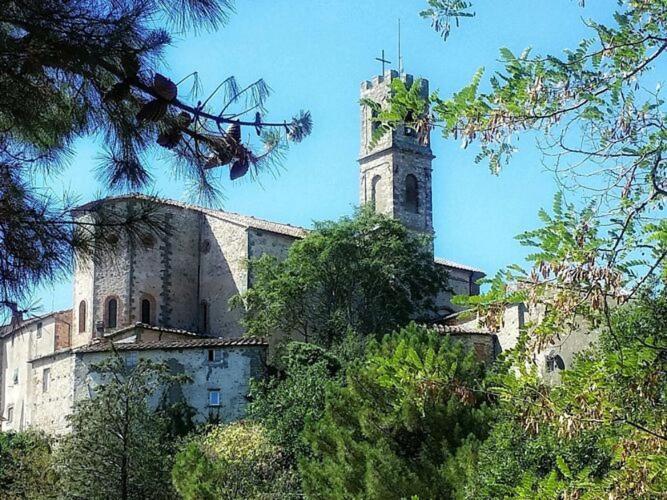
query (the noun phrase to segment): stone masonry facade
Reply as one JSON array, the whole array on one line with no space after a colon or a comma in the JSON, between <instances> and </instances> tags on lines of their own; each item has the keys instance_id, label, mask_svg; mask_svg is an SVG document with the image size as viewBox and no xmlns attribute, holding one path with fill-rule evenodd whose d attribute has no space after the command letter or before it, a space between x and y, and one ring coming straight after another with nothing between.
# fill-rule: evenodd
<instances>
[{"instance_id":1,"label":"stone masonry facade","mask_svg":"<svg viewBox=\"0 0 667 500\"><path fill-rule=\"evenodd\" d=\"M103 237L118 244L113 256L76 262L73 278L73 302L71 311L62 311L0 327L0 430L17 430L32 426L51 432L67 432L67 417L78 400L89 395L99 381L90 366L109 355L112 344L131 364L141 357L167 363L175 372L190 374L194 383L181 387L178 395L194 407L201 422L215 414L224 421L242 417L250 378L262 375L270 345L269 340L244 338L240 310L230 310L229 300L253 286L247 263L267 253L284 259L291 245L309 232L305 229L234 213L135 194L97 200L77 208L77 217L91 223L102 209L124 214L149 203L160 231L133 240L109 228ZM371 146L374 123L370 106L361 105L359 204L372 204L377 211L402 221L409 229L433 237L432 190L432 153L428 141L420 141L413 130L400 126ZM450 302L453 294L479 294L477 280L485 275L479 269L442 259L434 259L449 272L451 291L437 298L441 316L454 315L459 309ZM428 96L428 81L390 71L361 84L361 97L386 105L392 81L399 78L408 86L417 85L422 96ZM497 338L483 332L470 332L465 338L480 357L494 357Z\"/></svg>"}]
</instances>

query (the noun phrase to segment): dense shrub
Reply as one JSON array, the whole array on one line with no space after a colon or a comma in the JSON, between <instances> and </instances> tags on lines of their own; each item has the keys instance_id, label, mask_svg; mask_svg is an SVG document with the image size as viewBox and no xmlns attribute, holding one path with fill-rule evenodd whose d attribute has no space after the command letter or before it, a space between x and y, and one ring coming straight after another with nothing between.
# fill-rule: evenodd
<instances>
[{"instance_id":1,"label":"dense shrub","mask_svg":"<svg viewBox=\"0 0 667 500\"><path fill-rule=\"evenodd\" d=\"M659 498L667 494L667 480L664 471L667 466L666 426L667 418L667 368L665 354L667 347L667 294L663 291L618 308L613 314L597 345L580 354L570 369L562 372L561 384L547 387L533 372L509 370L495 381L500 400L495 423L488 439L468 457L461 457L460 470L473 469L457 492L461 498L497 498L502 497L541 498Z\"/></svg>"},{"instance_id":2,"label":"dense shrub","mask_svg":"<svg viewBox=\"0 0 667 500\"><path fill-rule=\"evenodd\" d=\"M57 475L54 470L52 452L53 440L44 434L34 431L0 433L0 497L7 499L45 499L57 497Z\"/></svg>"},{"instance_id":3,"label":"dense shrub","mask_svg":"<svg viewBox=\"0 0 667 500\"><path fill-rule=\"evenodd\" d=\"M285 347L277 362L282 366L272 378L252 382L251 402L248 406L248 417L261 422L270 434L272 441L283 449L290 464L295 466L297 458L310 454L310 448L303 438L302 433L307 419L315 420L319 419L324 409L325 387L332 381L340 381L341 364L338 358L326 350L315 345L298 342L290 342Z\"/></svg>"},{"instance_id":4,"label":"dense shrub","mask_svg":"<svg viewBox=\"0 0 667 500\"><path fill-rule=\"evenodd\" d=\"M281 450L270 441L265 430L261 425L247 421L213 427L203 434L195 437L188 441L177 454L172 474L173 482L178 493L187 500L248 499L271 498L289 498L296 487L296 479L291 469L285 466L285 461Z\"/></svg>"},{"instance_id":5,"label":"dense shrub","mask_svg":"<svg viewBox=\"0 0 667 500\"><path fill-rule=\"evenodd\" d=\"M486 435L489 410L485 396L478 391L485 369L462 344L422 327L412 325L387 337L380 342L371 343L363 360L347 368L344 386L329 385L326 394L326 407L321 419L309 423L305 436L315 453L313 457L301 461L304 491L313 498L409 498L414 495L424 498L447 497L452 488L444 469L462 444Z\"/></svg>"}]
</instances>

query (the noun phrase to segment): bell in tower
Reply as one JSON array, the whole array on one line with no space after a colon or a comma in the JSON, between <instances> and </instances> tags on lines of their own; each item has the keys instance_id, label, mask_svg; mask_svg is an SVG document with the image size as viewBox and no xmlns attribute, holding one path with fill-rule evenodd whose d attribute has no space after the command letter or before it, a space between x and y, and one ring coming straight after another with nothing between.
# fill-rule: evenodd
<instances>
[{"instance_id":1,"label":"bell in tower","mask_svg":"<svg viewBox=\"0 0 667 500\"><path fill-rule=\"evenodd\" d=\"M432 161L434 157L430 148L430 140L420 141L414 130L406 126L400 126L387 133L374 144L371 144L375 127L373 111L369 106L362 104L361 111L361 144L359 161L361 178L360 191L360 204L372 204L376 211L400 220L410 229L432 236L433 232L432 217ZM428 81L424 79L415 79L410 75L400 75L396 70L388 70L383 74L361 84L361 98L371 100L383 106L387 105L393 79L400 78L407 86L420 85L420 93L424 98L428 98Z\"/></svg>"}]
</instances>

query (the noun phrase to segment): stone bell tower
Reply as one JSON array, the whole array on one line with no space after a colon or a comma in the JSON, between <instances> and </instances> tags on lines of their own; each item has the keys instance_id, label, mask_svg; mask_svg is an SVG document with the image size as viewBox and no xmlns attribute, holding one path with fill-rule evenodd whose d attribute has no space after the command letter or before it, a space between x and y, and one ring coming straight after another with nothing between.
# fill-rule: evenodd
<instances>
[{"instance_id":1,"label":"stone bell tower","mask_svg":"<svg viewBox=\"0 0 667 500\"><path fill-rule=\"evenodd\" d=\"M414 130L408 127L400 126L385 135L371 148L371 140L374 129L371 107L361 104L361 142L359 163L361 179L360 190L360 205L371 203L376 211L400 220L410 229L433 236L432 215L432 161L434 157L431 151L429 140L425 145L420 142ZM394 70L388 70L381 76L374 77L372 81L366 81L361 83L361 97L386 105L392 80L399 78L408 85L421 84L420 92L423 97L428 97L428 81L424 79L418 80L411 75L400 74Z\"/></svg>"}]
</instances>

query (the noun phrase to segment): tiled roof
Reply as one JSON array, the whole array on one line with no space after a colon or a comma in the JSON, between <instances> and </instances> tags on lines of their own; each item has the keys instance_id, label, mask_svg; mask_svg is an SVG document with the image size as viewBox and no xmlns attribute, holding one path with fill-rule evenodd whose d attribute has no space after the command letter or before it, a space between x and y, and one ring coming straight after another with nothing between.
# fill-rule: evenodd
<instances>
[{"instance_id":1,"label":"tiled roof","mask_svg":"<svg viewBox=\"0 0 667 500\"><path fill-rule=\"evenodd\" d=\"M231 222L245 227L258 229L299 238L303 237L308 233L307 229L288 224L269 221L246 215L220 210L211 209L195 205L192 205L173 200L154 197L138 193L108 197L87 203L76 208L76 211L84 212L92 210L104 203L113 201L136 200L151 202L197 211L207 215Z\"/></svg>"},{"instance_id":2,"label":"tiled roof","mask_svg":"<svg viewBox=\"0 0 667 500\"><path fill-rule=\"evenodd\" d=\"M227 339L219 338L204 338L186 339L175 341L158 341L131 343L113 343L106 341L91 344L74 349L73 352L78 353L104 352L112 349L112 345L117 351L152 350L167 350L218 347L264 347L268 346L268 342L265 338L257 337L244 337L240 338Z\"/></svg>"},{"instance_id":3,"label":"tiled roof","mask_svg":"<svg viewBox=\"0 0 667 500\"><path fill-rule=\"evenodd\" d=\"M472 335L493 336L494 334L490 332L479 329L474 328L464 325L446 325L439 323L435 323L433 324L425 325L429 328L438 331L439 333L451 335Z\"/></svg>"},{"instance_id":4,"label":"tiled roof","mask_svg":"<svg viewBox=\"0 0 667 500\"><path fill-rule=\"evenodd\" d=\"M137 328L165 333L169 333L200 338L208 338L211 336L203 335L197 333L182 329L170 328L138 322L115 331L103 334L105 338L112 338L120 334L125 333L134 329Z\"/></svg>"},{"instance_id":5,"label":"tiled roof","mask_svg":"<svg viewBox=\"0 0 667 500\"><path fill-rule=\"evenodd\" d=\"M47 313L41 315L28 318L24 320L20 323L14 326L10 324L2 325L0 327L0 337L4 337L14 332L23 328L31 325L41 320L48 319L46 318L73 311L70 309L65 309L63 310L55 311Z\"/></svg>"},{"instance_id":6,"label":"tiled roof","mask_svg":"<svg viewBox=\"0 0 667 500\"><path fill-rule=\"evenodd\" d=\"M438 257L435 257L434 260L436 263L447 267L473 272L485 274L483 270L466 265L458 263L453 261Z\"/></svg>"}]
</instances>

